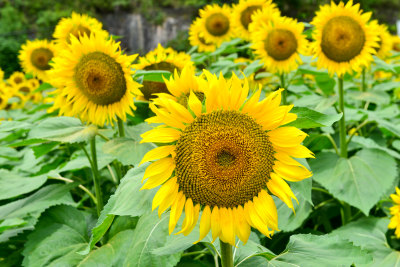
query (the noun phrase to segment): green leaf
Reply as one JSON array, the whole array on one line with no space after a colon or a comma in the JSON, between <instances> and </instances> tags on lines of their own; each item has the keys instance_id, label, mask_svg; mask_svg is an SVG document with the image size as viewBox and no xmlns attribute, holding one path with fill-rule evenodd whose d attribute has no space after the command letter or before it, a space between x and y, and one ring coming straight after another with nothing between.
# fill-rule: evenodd
<instances>
[{"instance_id":1,"label":"green leaf","mask_svg":"<svg viewBox=\"0 0 400 267\"><path fill-rule=\"evenodd\" d=\"M387 93L383 91L370 91L366 92L356 91L347 91L346 93L348 97L355 99L353 100L369 102L377 104L381 104L385 105L390 103L390 95Z\"/></svg>"},{"instance_id":2,"label":"green leaf","mask_svg":"<svg viewBox=\"0 0 400 267\"><path fill-rule=\"evenodd\" d=\"M141 77L143 78L143 81L149 81L165 83L163 77L168 80L172 74L171 73L171 72L164 70L153 70L149 71L145 70L136 70L135 74L134 75L134 79Z\"/></svg>"},{"instance_id":3,"label":"green leaf","mask_svg":"<svg viewBox=\"0 0 400 267\"><path fill-rule=\"evenodd\" d=\"M324 187L338 199L346 202L360 209L364 214L368 215L369 211L392 185L397 174L396 162L392 157L383 151L372 149L363 149L355 154L354 156L348 159L340 158L335 154L330 152L321 153L317 155L315 160L310 160L310 165L313 172L313 179L319 183Z\"/></svg>"},{"instance_id":4,"label":"green leaf","mask_svg":"<svg viewBox=\"0 0 400 267\"><path fill-rule=\"evenodd\" d=\"M103 145L103 152L112 155L117 159L124 165L133 165L135 166L139 164L143 157L147 152L155 147L155 145L147 143L142 144L135 140L131 138L127 137L119 137L109 141Z\"/></svg>"},{"instance_id":5,"label":"green leaf","mask_svg":"<svg viewBox=\"0 0 400 267\"><path fill-rule=\"evenodd\" d=\"M252 62L244 69L243 73L245 74L246 78L247 77L254 73L260 69L261 69L263 65L264 64L259 61L261 60L256 60Z\"/></svg>"},{"instance_id":6,"label":"green leaf","mask_svg":"<svg viewBox=\"0 0 400 267\"><path fill-rule=\"evenodd\" d=\"M96 135L97 131L97 126L93 125L84 126L79 119L70 117L51 117L41 121L30 131L29 135L29 139L42 139L51 141L55 141L67 143L75 143L88 141Z\"/></svg>"},{"instance_id":7,"label":"green leaf","mask_svg":"<svg viewBox=\"0 0 400 267\"><path fill-rule=\"evenodd\" d=\"M400 137L400 126L392 123L386 120L378 118L379 117L372 117L371 119L375 120L377 123L379 128L388 132L393 135L397 137Z\"/></svg>"},{"instance_id":8,"label":"green leaf","mask_svg":"<svg viewBox=\"0 0 400 267\"><path fill-rule=\"evenodd\" d=\"M45 175L33 177L23 177L19 175L9 171L5 169L0 169L0 200L6 199L18 196L32 191L38 188L45 183L47 179Z\"/></svg>"},{"instance_id":9,"label":"green leaf","mask_svg":"<svg viewBox=\"0 0 400 267\"><path fill-rule=\"evenodd\" d=\"M342 116L342 114L324 114L310 109L305 107L294 107L291 112L297 114L297 120L286 125L289 126L293 126L298 128L309 129L307 128L325 127L330 126L335 122L339 120Z\"/></svg>"},{"instance_id":10,"label":"green leaf","mask_svg":"<svg viewBox=\"0 0 400 267\"><path fill-rule=\"evenodd\" d=\"M181 253L177 253L168 255L156 255L152 253L153 250L163 246L169 233L168 232L168 220L169 216L163 216L160 220L156 212L151 212L153 213L146 214L140 217L126 255L124 266L131 266L156 267L160 266L167 267L171 267L176 265L180 259Z\"/></svg>"},{"instance_id":11,"label":"green leaf","mask_svg":"<svg viewBox=\"0 0 400 267\"><path fill-rule=\"evenodd\" d=\"M43 83L36 89L35 89L33 93L41 92L49 89L54 89L54 88L51 84L47 83Z\"/></svg>"},{"instance_id":12,"label":"green leaf","mask_svg":"<svg viewBox=\"0 0 400 267\"><path fill-rule=\"evenodd\" d=\"M389 91L395 88L400 87L400 82L396 81L390 81L388 82L380 83L374 86L373 89L373 90L378 91Z\"/></svg>"},{"instance_id":13,"label":"green leaf","mask_svg":"<svg viewBox=\"0 0 400 267\"><path fill-rule=\"evenodd\" d=\"M1 121L0 126L0 132L8 132L16 130L29 130L32 126L32 124L28 122L20 121Z\"/></svg>"},{"instance_id":14,"label":"green leaf","mask_svg":"<svg viewBox=\"0 0 400 267\"><path fill-rule=\"evenodd\" d=\"M322 90L324 94L329 96L330 95L334 94L334 89L336 82L335 80L326 73L322 74L320 74L315 76L315 80L317 84L318 87Z\"/></svg>"},{"instance_id":15,"label":"green leaf","mask_svg":"<svg viewBox=\"0 0 400 267\"><path fill-rule=\"evenodd\" d=\"M400 159L400 154L395 151L390 149L385 146L381 146L377 144L374 140L360 136L353 136L351 142L353 142L360 145L365 148L376 149L383 151L387 153L393 157Z\"/></svg>"},{"instance_id":16,"label":"green leaf","mask_svg":"<svg viewBox=\"0 0 400 267\"><path fill-rule=\"evenodd\" d=\"M31 147L33 151L36 158L38 158L48 153L53 150L53 149L59 145L59 142L45 142L47 143L40 144L36 146L33 146Z\"/></svg>"},{"instance_id":17,"label":"green leaf","mask_svg":"<svg viewBox=\"0 0 400 267\"><path fill-rule=\"evenodd\" d=\"M372 258L368 253L359 247L355 246L349 241L342 239L338 236L329 235L319 236L309 234L307 235L300 234L291 236L288 244L285 250L270 261L269 260L269 265L278 267L297 266L320 266L329 267L346 266L370 263Z\"/></svg>"}]
</instances>

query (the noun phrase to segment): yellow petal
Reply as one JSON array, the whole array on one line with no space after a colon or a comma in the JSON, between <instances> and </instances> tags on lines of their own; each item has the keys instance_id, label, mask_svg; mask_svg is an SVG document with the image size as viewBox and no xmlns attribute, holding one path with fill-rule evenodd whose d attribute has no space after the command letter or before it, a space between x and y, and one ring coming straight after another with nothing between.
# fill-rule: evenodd
<instances>
[{"instance_id":1,"label":"yellow petal","mask_svg":"<svg viewBox=\"0 0 400 267\"><path fill-rule=\"evenodd\" d=\"M257 196L253 198L253 204L254 208L261 219L270 228L274 230L278 230L278 225L277 216L274 216L273 211L274 210L276 210L275 204L272 208L269 202Z\"/></svg>"},{"instance_id":2,"label":"yellow petal","mask_svg":"<svg viewBox=\"0 0 400 267\"><path fill-rule=\"evenodd\" d=\"M249 217L251 218L252 223L253 223L255 228L257 229L262 233L269 238L270 238L271 231L269 231L268 227L264 222L259 216L254 207L252 201L248 201L245 205L246 205L245 212L247 212Z\"/></svg>"},{"instance_id":3,"label":"yellow petal","mask_svg":"<svg viewBox=\"0 0 400 267\"><path fill-rule=\"evenodd\" d=\"M300 145L292 147L281 147L274 144L272 144L274 151L279 152L281 152L296 158L314 158L314 155L309 149L302 145Z\"/></svg>"},{"instance_id":4,"label":"yellow petal","mask_svg":"<svg viewBox=\"0 0 400 267\"><path fill-rule=\"evenodd\" d=\"M288 181L295 182L300 181L304 179L312 176L312 174L308 169L303 166L298 166L288 165L278 161L275 161L275 163L273 167L274 172L283 178Z\"/></svg>"},{"instance_id":5,"label":"yellow petal","mask_svg":"<svg viewBox=\"0 0 400 267\"><path fill-rule=\"evenodd\" d=\"M202 104L195 94L191 91L189 96L188 103L189 108L193 111L196 116L197 117L201 115L202 109Z\"/></svg>"},{"instance_id":6,"label":"yellow petal","mask_svg":"<svg viewBox=\"0 0 400 267\"><path fill-rule=\"evenodd\" d=\"M142 139L140 143L150 142L159 143L170 143L175 141L180 137L181 133L180 131L171 128L167 128L163 127L161 128L156 128L149 131L141 135Z\"/></svg>"},{"instance_id":7,"label":"yellow petal","mask_svg":"<svg viewBox=\"0 0 400 267\"><path fill-rule=\"evenodd\" d=\"M269 181L267 183L268 190L273 194L279 198L290 208L295 212L294 209L293 204L291 199L293 198L294 199L298 202L297 198L295 196L291 190L289 186L284 180L274 173L271 173Z\"/></svg>"},{"instance_id":8,"label":"yellow petal","mask_svg":"<svg viewBox=\"0 0 400 267\"><path fill-rule=\"evenodd\" d=\"M185 219L184 219L181 231L177 232L176 235L181 233L187 230L192 224L194 217L194 211L193 202L191 198L189 198L186 200L185 209Z\"/></svg>"},{"instance_id":9,"label":"yellow petal","mask_svg":"<svg viewBox=\"0 0 400 267\"><path fill-rule=\"evenodd\" d=\"M292 147L301 144L307 135L307 134L300 130L295 127L280 127L275 129L268 132L269 140L273 143L281 147Z\"/></svg>"},{"instance_id":10,"label":"yellow petal","mask_svg":"<svg viewBox=\"0 0 400 267\"><path fill-rule=\"evenodd\" d=\"M211 221L211 210L209 206L207 204L203 210L200 222L200 233L199 240L194 243L196 243L200 242L208 233L210 231Z\"/></svg>"},{"instance_id":11,"label":"yellow petal","mask_svg":"<svg viewBox=\"0 0 400 267\"><path fill-rule=\"evenodd\" d=\"M159 206L168 195L170 195L173 190L178 186L176 182L178 178L174 177L169 180L158 190L153 199L152 204L152 211Z\"/></svg>"},{"instance_id":12,"label":"yellow petal","mask_svg":"<svg viewBox=\"0 0 400 267\"><path fill-rule=\"evenodd\" d=\"M251 231L250 226L247 222L245 218L243 207L239 205L239 206L234 208L233 210L234 220L235 218L234 224L235 228L235 232L239 239L245 244L247 243Z\"/></svg>"},{"instance_id":13,"label":"yellow petal","mask_svg":"<svg viewBox=\"0 0 400 267\"><path fill-rule=\"evenodd\" d=\"M234 246L235 246L235 236L233 224L233 218L231 210L224 207L219 210L220 211L221 231L220 238L223 242L228 243Z\"/></svg>"},{"instance_id":14,"label":"yellow petal","mask_svg":"<svg viewBox=\"0 0 400 267\"><path fill-rule=\"evenodd\" d=\"M169 224L169 233L170 235L173 231L182 213L185 203L186 199L182 192L179 192L177 197L176 197L175 201L172 205L171 210Z\"/></svg>"},{"instance_id":15,"label":"yellow petal","mask_svg":"<svg viewBox=\"0 0 400 267\"><path fill-rule=\"evenodd\" d=\"M147 189L151 189L156 187L162 184L170 178L175 168L174 169L174 164L173 167L170 167L165 171L150 177L148 179L140 190Z\"/></svg>"},{"instance_id":16,"label":"yellow petal","mask_svg":"<svg viewBox=\"0 0 400 267\"><path fill-rule=\"evenodd\" d=\"M215 206L212 211L211 216L211 228L213 241L213 243L218 236L219 236L221 231L220 218L219 210L217 206Z\"/></svg>"},{"instance_id":17,"label":"yellow petal","mask_svg":"<svg viewBox=\"0 0 400 267\"><path fill-rule=\"evenodd\" d=\"M172 204L176 199L178 195L179 186L176 183L176 185L173 189L173 191L164 198L163 203L162 201L158 209L158 215L160 219L162 214L162 213L172 205Z\"/></svg>"},{"instance_id":18,"label":"yellow petal","mask_svg":"<svg viewBox=\"0 0 400 267\"><path fill-rule=\"evenodd\" d=\"M171 154L172 154L176 147L177 146L171 145L167 145L169 146L163 146L157 147L147 152L140 163L141 164L145 162L151 161L166 157Z\"/></svg>"},{"instance_id":19,"label":"yellow petal","mask_svg":"<svg viewBox=\"0 0 400 267\"><path fill-rule=\"evenodd\" d=\"M147 178L161 173L169 171L172 169L173 171L175 164L174 159L170 157L166 157L152 163L146 168L142 181Z\"/></svg>"},{"instance_id":20,"label":"yellow petal","mask_svg":"<svg viewBox=\"0 0 400 267\"><path fill-rule=\"evenodd\" d=\"M193 218L192 223L190 226L189 224L187 228L183 233L186 237L193 229L196 226L198 219L200 211L200 205L199 203L194 206L193 214Z\"/></svg>"}]
</instances>

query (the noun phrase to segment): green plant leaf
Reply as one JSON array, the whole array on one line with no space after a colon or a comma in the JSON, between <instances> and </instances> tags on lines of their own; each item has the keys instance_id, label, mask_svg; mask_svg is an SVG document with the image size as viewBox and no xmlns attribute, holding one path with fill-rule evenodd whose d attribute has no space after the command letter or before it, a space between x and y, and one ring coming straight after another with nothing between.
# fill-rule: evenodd
<instances>
[{"instance_id":1,"label":"green plant leaf","mask_svg":"<svg viewBox=\"0 0 400 267\"><path fill-rule=\"evenodd\" d=\"M2 121L0 124L0 132L8 132L16 130L29 130L32 126L32 124L28 122L22 121Z\"/></svg>"},{"instance_id":2,"label":"green plant leaf","mask_svg":"<svg viewBox=\"0 0 400 267\"><path fill-rule=\"evenodd\" d=\"M342 114L329 114L331 115L321 113L310 109L305 107L294 107L291 112L297 114L298 118L297 116L297 120L286 125L289 126L294 126L294 127L306 129L311 128L331 126L334 122L339 121L342 116Z\"/></svg>"},{"instance_id":3,"label":"green plant leaf","mask_svg":"<svg viewBox=\"0 0 400 267\"><path fill-rule=\"evenodd\" d=\"M385 105L390 103L390 95L384 91L370 91L366 92L356 91L347 91L346 94L349 97L355 99L353 100L370 102L372 103Z\"/></svg>"},{"instance_id":4,"label":"green plant leaf","mask_svg":"<svg viewBox=\"0 0 400 267\"><path fill-rule=\"evenodd\" d=\"M29 134L29 139L42 139L50 141L56 141L66 143L72 143L85 142L90 140L96 135L97 131L97 126L93 125L84 126L79 119L70 117L50 117L39 122L39 124L33 127Z\"/></svg>"},{"instance_id":5,"label":"green plant leaf","mask_svg":"<svg viewBox=\"0 0 400 267\"><path fill-rule=\"evenodd\" d=\"M315 76L315 80L317 84L318 87L322 90L325 95L330 95L334 94L334 88L336 84L336 81L326 73L322 74L320 74Z\"/></svg>"},{"instance_id":6,"label":"green plant leaf","mask_svg":"<svg viewBox=\"0 0 400 267\"><path fill-rule=\"evenodd\" d=\"M393 157L399 159L400 159L400 154L395 151L384 146L381 146L374 141L374 140L360 136L353 136L351 142L353 142L360 145L365 148L376 149L381 150L387 153Z\"/></svg>"},{"instance_id":7,"label":"green plant leaf","mask_svg":"<svg viewBox=\"0 0 400 267\"><path fill-rule=\"evenodd\" d=\"M392 185L397 175L397 169L395 160L389 155L382 151L374 149L363 149L349 159L339 158L335 153L327 152L318 154L314 160L310 160L310 165L313 172L313 179L319 183L324 187L338 199L346 202L360 209L364 214L368 215L369 211Z\"/></svg>"},{"instance_id":8,"label":"green plant leaf","mask_svg":"<svg viewBox=\"0 0 400 267\"><path fill-rule=\"evenodd\" d=\"M45 183L47 179L45 175L38 176L34 177L23 177L19 175L9 171L5 169L0 169L0 200L11 198L20 195L30 192L38 188Z\"/></svg>"},{"instance_id":9,"label":"green plant leaf","mask_svg":"<svg viewBox=\"0 0 400 267\"><path fill-rule=\"evenodd\" d=\"M149 71L145 70L136 70L135 74L134 75L134 79L136 79L140 77L142 77L143 81L149 81L165 83L163 77L168 80L172 74L171 73L171 72L163 70L153 70Z\"/></svg>"},{"instance_id":10,"label":"green plant leaf","mask_svg":"<svg viewBox=\"0 0 400 267\"><path fill-rule=\"evenodd\" d=\"M389 91L395 88L400 87L400 82L396 81L388 81L390 82L385 82L376 84L373 88L373 90L378 91Z\"/></svg>"}]
</instances>

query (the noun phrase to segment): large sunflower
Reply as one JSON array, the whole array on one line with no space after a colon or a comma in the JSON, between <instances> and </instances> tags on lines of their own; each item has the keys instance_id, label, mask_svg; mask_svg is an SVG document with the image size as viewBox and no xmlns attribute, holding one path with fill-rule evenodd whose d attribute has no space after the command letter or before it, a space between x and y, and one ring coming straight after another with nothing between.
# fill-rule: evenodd
<instances>
[{"instance_id":1,"label":"large sunflower","mask_svg":"<svg viewBox=\"0 0 400 267\"><path fill-rule=\"evenodd\" d=\"M84 14L81 15L74 12L73 11L71 17L62 18L58 23L55 28L53 35L56 45L61 49L65 49L71 42L71 36L74 36L79 39L79 38L84 35L97 34L100 39L104 39L108 38L108 33L102 29L102 24L96 19Z\"/></svg>"},{"instance_id":2,"label":"large sunflower","mask_svg":"<svg viewBox=\"0 0 400 267\"><path fill-rule=\"evenodd\" d=\"M198 46L198 51L201 52L210 52L215 51L216 47L216 43L208 42L202 37L204 34L202 27L202 25L204 25L203 19L199 18L197 18L191 25L189 29L189 41L192 46Z\"/></svg>"},{"instance_id":3,"label":"large sunflower","mask_svg":"<svg viewBox=\"0 0 400 267\"><path fill-rule=\"evenodd\" d=\"M388 226L389 229L395 229L395 234L397 238L400 238L400 190L397 186L396 188L396 194L391 194L391 197L394 203L393 207L390 208L390 214L394 217L392 217Z\"/></svg>"},{"instance_id":4,"label":"large sunflower","mask_svg":"<svg viewBox=\"0 0 400 267\"><path fill-rule=\"evenodd\" d=\"M163 124L143 134L141 142L165 143L166 145L150 150L141 162L152 161L145 171L143 179L147 179L142 189L150 189L161 185L153 200L153 210L158 206L160 215L170 207L169 232L173 231L184 209L185 217L180 233L187 235L196 225L202 209L200 224L200 240L204 238L211 229L213 238L219 237L223 242L235 245L235 237L246 243L249 237L251 226L268 236L278 229L277 209L270 193L274 194L293 209L292 198L296 199L289 186L284 180L299 181L311 176L311 172L292 158L314 157L311 151L300 144L307 135L293 126L281 126L297 119L296 115L289 112L292 106L280 106L281 90L276 91L260 102L261 89L246 100L249 90L247 82L242 83L235 75L229 80L205 72L208 88L205 92L205 98L202 103L193 93L189 96L188 109L171 99L160 97L153 110L156 115L154 120Z\"/></svg>"},{"instance_id":5,"label":"large sunflower","mask_svg":"<svg viewBox=\"0 0 400 267\"><path fill-rule=\"evenodd\" d=\"M258 30L252 34L253 44L252 48L255 49L254 53L260 58L268 70L273 73L287 73L297 68L298 64L301 63L300 54L305 53L307 46L306 36L302 34L304 27L303 23L297 23L297 21L293 19L285 17L275 17L269 24L262 24Z\"/></svg>"},{"instance_id":6,"label":"large sunflower","mask_svg":"<svg viewBox=\"0 0 400 267\"><path fill-rule=\"evenodd\" d=\"M248 27L250 34L254 32L259 30L263 24L268 24L274 20L281 15L279 9L277 9L275 5L268 5L260 9L256 10L252 13L251 18L251 22Z\"/></svg>"},{"instance_id":7,"label":"large sunflower","mask_svg":"<svg viewBox=\"0 0 400 267\"><path fill-rule=\"evenodd\" d=\"M230 39L233 35L233 29L231 19L231 9L228 5L219 6L216 4L208 5L199 11L200 14L202 31L205 42L219 44Z\"/></svg>"},{"instance_id":8,"label":"large sunflower","mask_svg":"<svg viewBox=\"0 0 400 267\"><path fill-rule=\"evenodd\" d=\"M141 94L139 89L140 85L133 80L131 74L131 63L137 55L129 56L122 54L119 43L115 43L112 39L106 40L100 36L91 34L89 37L87 35L83 36L79 40L73 36L67 49L54 58L52 63L53 69L49 71L50 81L54 86L58 87L54 108L60 108L60 115L74 116L78 116L83 120L99 125L104 125L105 122L112 124L118 117L123 120L126 120L126 114L134 115L131 110L135 108L133 101L134 96Z\"/></svg>"},{"instance_id":9,"label":"large sunflower","mask_svg":"<svg viewBox=\"0 0 400 267\"><path fill-rule=\"evenodd\" d=\"M339 76L343 75L347 72L360 71L362 67L366 67L373 61L372 54L376 53L374 47L378 46L378 38L376 34L368 23L371 16L370 12L362 14L359 4L353 5L353 1L351 0L345 5L342 1L337 5L333 2L329 5L322 6L311 23L315 26L313 37L315 41L310 45L314 54L318 59L317 64L318 68L326 68L331 75L335 73Z\"/></svg>"},{"instance_id":10,"label":"large sunflower","mask_svg":"<svg viewBox=\"0 0 400 267\"><path fill-rule=\"evenodd\" d=\"M388 30L386 25L380 24L375 20L370 23L378 37L379 37L378 46L376 49L376 55L382 59L386 59L391 53L392 47L392 38Z\"/></svg>"},{"instance_id":11,"label":"large sunflower","mask_svg":"<svg viewBox=\"0 0 400 267\"><path fill-rule=\"evenodd\" d=\"M163 48L160 43L155 50L151 51L144 57L140 57L138 63L131 66L135 69L142 70L160 70L169 71L173 74L176 68L180 72L185 65L194 66L189 55L183 52L178 52L170 48ZM161 82L149 81L144 81L143 86L140 90L143 92L144 100L148 100L154 97L154 94L161 93L168 93L165 83Z\"/></svg>"},{"instance_id":12,"label":"large sunflower","mask_svg":"<svg viewBox=\"0 0 400 267\"><path fill-rule=\"evenodd\" d=\"M252 22L252 16L255 11L263 9L272 10L279 12L276 7L272 0L240 0L238 4L233 7L232 22L237 36L241 38L246 40L250 40L249 26Z\"/></svg>"},{"instance_id":13,"label":"large sunflower","mask_svg":"<svg viewBox=\"0 0 400 267\"><path fill-rule=\"evenodd\" d=\"M56 52L55 47L53 43L46 40L39 40L29 41L22 45L19 54L19 59L23 68L26 73L31 73L35 76L42 80L47 81L47 76L46 71L50 69L49 63L52 59Z\"/></svg>"}]
</instances>

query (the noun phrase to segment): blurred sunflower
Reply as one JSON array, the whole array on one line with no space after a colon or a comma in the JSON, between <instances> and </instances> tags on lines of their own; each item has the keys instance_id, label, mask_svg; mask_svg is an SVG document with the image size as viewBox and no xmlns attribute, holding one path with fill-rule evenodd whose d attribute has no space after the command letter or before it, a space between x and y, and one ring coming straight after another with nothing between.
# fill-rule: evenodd
<instances>
[{"instance_id":1,"label":"blurred sunflower","mask_svg":"<svg viewBox=\"0 0 400 267\"><path fill-rule=\"evenodd\" d=\"M255 10L251 16L251 21L252 21L249 25L248 29L250 33L250 34L259 30L263 24L267 25L274 20L281 16L279 9L278 9L273 5L268 5L261 9Z\"/></svg>"},{"instance_id":2,"label":"blurred sunflower","mask_svg":"<svg viewBox=\"0 0 400 267\"><path fill-rule=\"evenodd\" d=\"M0 110L1 110L5 109L8 103L8 100L9 98L7 94L3 94L0 90Z\"/></svg>"},{"instance_id":3,"label":"blurred sunflower","mask_svg":"<svg viewBox=\"0 0 400 267\"><path fill-rule=\"evenodd\" d=\"M4 73L2 69L0 67L0 83L4 82Z\"/></svg>"},{"instance_id":4,"label":"blurred sunflower","mask_svg":"<svg viewBox=\"0 0 400 267\"><path fill-rule=\"evenodd\" d=\"M66 17L61 19L56 26L53 35L56 44L60 50L67 48L71 41L71 35L79 39L85 35L89 36L92 34L98 35L98 39L108 39L108 32L102 29L102 24L96 19L89 16L85 14L78 14L73 11L71 17Z\"/></svg>"},{"instance_id":5,"label":"blurred sunflower","mask_svg":"<svg viewBox=\"0 0 400 267\"><path fill-rule=\"evenodd\" d=\"M215 51L216 47L216 43L208 42L201 36L204 35L202 28L202 26L204 23L201 18L197 18L191 25L189 29L189 41L192 46L198 46L198 51L201 52L211 52Z\"/></svg>"},{"instance_id":6,"label":"blurred sunflower","mask_svg":"<svg viewBox=\"0 0 400 267\"><path fill-rule=\"evenodd\" d=\"M391 54L392 46L392 39L386 25L380 24L375 20L370 23L374 30L377 35L378 35L379 39L378 43L378 47L376 47L376 54L379 58L384 59L385 59Z\"/></svg>"},{"instance_id":7,"label":"blurred sunflower","mask_svg":"<svg viewBox=\"0 0 400 267\"><path fill-rule=\"evenodd\" d=\"M275 10L279 12L276 7L272 0L240 0L238 4L233 7L232 19L232 23L236 33L236 36L246 40L250 40L249 26L252 22L252 16L255 11L263 9L271 10Z\"/></svg>"},{"instance_id":8,"label":"blurred sunflower","mask_svg":"<svg viewBox=\"0 0 400 267\"><path fill-rule=\"evenodd\" d=\"M257 57L260 58L268 70L273 73L287 73L297 68L298 64L302 63L299 55L305 53L307 46L306 36L302 34L304 27L303 23L297 23L297 21L293 19L285 17L276 17L274 20L267 24L262 24L258 30L252 34L253 45L252 46Z\"/></svg>"},{"instance_id":9,"label":"blurred sunflower","mask_svg":"<svg viewBox=\"0 0 400 267\"><path fill-rule=\"evenodd\" d=\"M25 80L25 81L14 86L13 87L14 92L17 92L23 94L25 96L29 94L33 91L31 84L28 80Z\"/></svg>"},{"instance_id":10,"label":"blurred sunflower","mask_svg":"<svg viewBox=\"0 0 400 267\"><path fill-rule=\"evenodd\" d=\"M21 72L13 72L11 76L8 78L7 83L11 85L12 86L16 85L17 84L24 82L26 80L25 78L25 74Z\"/></svg>"},{"instance_id":11,"label":"blurred sunflower","mask_svg":"<svg viewBox=\"0 0 400 267\"><path fill-rule=\"evenodd\" d=\"M351 0L345 5L342 1L337 5L333 2L329 5L321 6L320 11L319 10L311 23L316 26L313 35L315 41L311 45L314 56L318 58L317 64L318 68L326 68L331 75L335 73L339 76L343 75L347 72L360 71L362 67L367 67L373 61L372 54L376 53L374 47L378 46L379 38L368 23L371 16L370 12L362 14L362 10L359 9L359 4L353 5L353 1Z\"/></svg>"},{"instance_id":12,"label":"blurred sunflower","mask_svg":"<svg viewBox=\"0 0 400 267\"><path fill-rule=\"evenodd\" d=\"M46 71L50 69L49 63L52 59L56 51L53 43L46 40L39 40L29 41L22 45L19 54L19 59L23 68L26 73L32 73L36 77L44 81L46 81L48 77L47 76Z\"/></svg>"},{"instance_id":13,"label":"blurred sunflower","mask_svg":"<svg viewBox=\"0 0 400 267\"><path fill-rule=\"evenodd\" d=\"M160 97L154 110L156 114L155 120L165 123L143 134L141 142L168 143L150 151L144 157L142 162L153 161L146 169L143 179L148 179L141 189L150 189L161 185L153 200L153 211L157 206L159 215L171 206L169 232L172 233L184 209L185 215L181 231L177 233L189 234L197 223L202 209L199 240L203 239L211 229L213 239L219 238L224 242L235 246L235 237L246 243L250 234L250 227L254 227L268 237L278 228L278 218L275 204L269 192L275 195L293 209L292 198L296 199L288 184L284 180L299 181L311 176L311 172L292 158L314 157L311 151L300 144L307 135L294 127L281 126L295 120L297 115L288 112L293 106L280 106L281 90L276 91L259 103L260 89L246 101L249 90L247 82L243 83L234 74L230 80L225 80L222 76L218 78L206 71L208 89L204 92L205 96L203 103L193 94L188 97L188 109L171 99Z\"/></svg>"},{"instance_id":14,"label":"blurred sunflower","mask_svg":"<svg viewBox=\"0 0 400 267\"><path fill-rule=\"evenodd\" d=\"M395 189L396 190L396 194L391 194L390 196L392 199L394 203L394 206L390 208L390 214L394 216L390 219L390 222L388 226L389 229L395 229L395 234L397 238L400 238L400 190L397 186Z\"/></svg>"},{"instance_id":15,"label":"blurred sunflower","mask_svg":"<svg viewBox=\"0 0 400 267\"><path fill-rule=\"evenodd\" d=\"M208 5L199 11L200 15L201 27L201 32L203 33L203 37L206 43L214 43L218 45L225 41L229 40L233 35L233 30L231 20L231 9L228 5L219 6L216 4Z\"/></svg>"},{"instance_id":16,"label":"blurred sunflower","mask_svg":"<svg viewBox=\"0 0 400 267\"><path fill-rule=\"evenodd\" d=\"M395 52L400 52L400 36L396 35L392 35L391 37L392 41L392 50L397 51Z\"/></svg>"},{"instance_id":17,"label":"blurred sunflower","mask_svg":"<svg viewBox=\"0 0 400 267\"><path fill-rule=\"evenodd\" d=\"M139 57L139 63L132 65L133 68L139 70L161 70L168 71L172 73L177 69L178 73L181 71L186 64L193 66L193 64L189 55L183 52L178 52L170 48L163 48L160 43L155 50L151 51L143 57ZM143 94L143 100L149 100L155 96L152 94L163 93L168 93L165 83L161 82L149 81L144 81L141 90Z\"/></svg>"},{"instance_id":18,"label":"blurred sunflower","mask_svg":"<svg viewBox=\"0 0 400 267\"><path fill-rule=\"evenodd\" d=\"M80 41L73 36L67 49L54 58L51 64L53 68L49 72L50 79L51 84L58 87L54 107L60 109L60 115L79 116L82 120L102 126L105 123L112 123L119 118L126 121L126 114L134 115L131 109L135 109L133 99L135 95L141 94L139 89L140 85L133 81L131 74L131 63L137 55L129 56L122 54L119 43L115 43L112 39L106 40L100 36L91 34L90 36L81 36Z\"/></svg>"}]
</instances>

